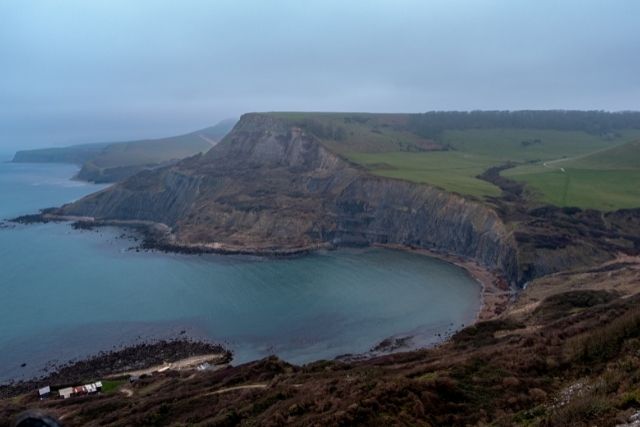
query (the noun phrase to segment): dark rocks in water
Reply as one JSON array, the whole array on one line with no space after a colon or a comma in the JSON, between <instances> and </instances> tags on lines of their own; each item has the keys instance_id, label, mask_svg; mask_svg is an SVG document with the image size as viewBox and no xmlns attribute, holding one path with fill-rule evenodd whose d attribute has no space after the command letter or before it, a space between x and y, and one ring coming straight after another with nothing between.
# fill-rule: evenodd
<instances>
[{"instance_id":1,"label":"dark rocks in water","mask_svg":"<svg viewBox=\"0 0 640 427\"><path fill-rule=\"evenodd\" d=\"M53 221L42 214L30 214L28 215L23 215L12 219L9 221L21 224L25 224L46 223Z\"/></svg>"},{"instance_id":2,"label":"dark rocks in water","mask_svg":"<svg viewBox=\"0 0 640 427\"><path fill-rule=\"evenodd\" d=\"M40 212L37 214L31 214L19 216L15 218L9 220L10 222L24 224L42 223L57 222L63 222L67 220L61 218L57 218L54 216L50 216L51 213L57 212L58 208L51 207L49 208L40 209Z\"/></svg>"},{"instance_id":3,"label":"dark rocks in water","mask_svg":"<svg viewBox=\"0 0 640 427\"><path fill-rule=\"evenodd\" d=\"M396 351L404 348L409 350L413 336L408 336L406 337L393 337L387 338L382 341L370 350L372 352L379 353L383 353Z\"/></svg>"},{"instance_id":4,"label":"dark rocks in water","mask_svg":"<svg viewBox=\"0 0 640 427\"><path fill-rule=\"evenodd\" d=\"M76 221L71 224L71 225L73 229L78 230L95 230L96 226L93 222L89 221Z\"/></svg>"}]
</instances>

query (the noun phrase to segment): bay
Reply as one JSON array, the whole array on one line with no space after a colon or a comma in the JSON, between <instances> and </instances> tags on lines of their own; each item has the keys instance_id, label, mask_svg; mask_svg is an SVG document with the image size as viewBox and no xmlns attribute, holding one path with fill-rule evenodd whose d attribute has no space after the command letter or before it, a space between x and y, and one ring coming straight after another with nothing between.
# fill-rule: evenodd
<instances>
[{"instance_id":1,"label":"bay","mask_svg":"<svg viewBox=\"0 0 640 427\"><path fill-rule=\"evenodd\" d=\"M429 345L444 334L472 322L480 306L480 287L463 269L443 261L411 253L380 249L343 249L284 259L245 256L185 255L135 251L136 244L121 229L105 228L94 231L76 231L68 224L11 225L0 229L0 383L42 374L50 361L62 362L145 340L185 336L221 342L234 351L234 364L274 354L290 362L303 363L350 353L365 352L385 338L410 336L413 347ZM69 179L78 171L74 165L0 163L0 220L35 212L40 208L60 205L105 187Z\"/></svg>"}]
</instances>

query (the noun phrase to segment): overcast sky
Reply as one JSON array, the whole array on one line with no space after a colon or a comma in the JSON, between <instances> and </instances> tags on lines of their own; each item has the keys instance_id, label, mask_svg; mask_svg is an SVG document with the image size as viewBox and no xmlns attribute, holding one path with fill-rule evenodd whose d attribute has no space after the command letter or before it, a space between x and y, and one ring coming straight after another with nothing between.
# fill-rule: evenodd
<instances>
[{"instance_id":1,"label":"overcast sky","mask_svg":"<svg viewBox=\"0 0 640 427\"><path fill-rule=\"evenodd\" d=\"M59 0L0 0L0 148L19 148L164 136L187 132L248 111L287 110L397 112L460 109L546 109L553 108L621 110L640 109L640 1L634 0L471 0L467 1L379 0L257 0L181 1L137 0L71 1Z\"/></svg>"}]
</instances>

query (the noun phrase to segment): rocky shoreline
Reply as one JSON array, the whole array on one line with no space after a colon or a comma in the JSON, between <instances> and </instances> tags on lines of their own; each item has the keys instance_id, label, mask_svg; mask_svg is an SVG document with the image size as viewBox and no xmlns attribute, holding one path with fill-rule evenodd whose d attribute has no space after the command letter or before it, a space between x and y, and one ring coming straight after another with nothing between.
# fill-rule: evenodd
<instances>
[{"instance_id":1,"label":"rocky shoreline","mask_svg":"<svg viewBox=\"0 0 640 427\"><path fill-rule=\"evenodd\" d=\"M75 229L88 230L100 227L114 226L130 229L139 234L141 242L136 249L193 255L206 254L235 255L248 255L272 257L285 257L305 255L321 250L337 249L339 245L327 243L287 248L256 248L240 246L234 246L218 243L189 244L176 241L169 227L164 224L145 221L99 220L89 217L65 216L50 214L48 209L43 209L40 214L26 215L10 220L21 224L56 222L71 222ZM517 291L499 271L491 270L472 259L443 252L407 245L374 243L370 246L416 253L449 262L466 270L481 286L481 307L476 317L477 321L491 320L506 310L515 298Z\"/></svg>"},{"instance_id":2,"label":"rocky shoreline","mask_svg":"<svg viewBox=\"0 0 640 427\"><path fill-rule=\"evenodd\" d=\"M229 363L232 359L232 352L218 344L187 339L175 339L144 343L124 347L116 350L98 353L97 355L77 361L73 361L53 367L54 372L42 377L0 385L0 398L6 398L22 394L49 385L57 387L71 386L80 382L86 382L90 379L98 380L129 371L146 369L159 364L175 362L179 360L191 357L210 354L221 354L220 363Z\"/></svg>"},{"instance_id":3,"label":"rocky shoreline","mask_svg":"<svg viewBox=\"0 0 640 427\"><path fill-rule=\"evenodd\" d=\"M163 252L195 255L203 254L238 255L250 255L276 257L285 257L309 254L319 250L335 249L337 247L330 243L309 245L287 248L265 247L255 247L237 246L219 243L188 244L176 241L169 227L164 224L147 221L107 220L97 220L91 217L67 216L57 215L48 213L49 209L44 209L40 213L20 216L9 220L9 222L24 224L46 223L53 222L71 222L73 229L90 230L99 227L119 227L133 230L141 236L139 249Z\"/></svg>"},{"instance_id":4,"label":"rocky shoreline","mask_svg":"<svg viewBox=\"0 0 640 427\"><path fill-rule=\"evenodd\" d=\"M211 254L228 255L248 255L270 257L287 257L305 255L321 250L336 249L340 246L329 243L295 248L250 248L217 244L191 244L177 243L167 225L147 221L97 220L90 217L62 216L48 213L49 209L45 209L40 214L28 215L16 218L10 221L24 224L54 222L71 222L74 229L83 230L91 230L101 227L120 227L132 231L137 235L135 240L140 243L132 249L191 255ZM480 307L472 323L494 319L500 316L513 302L517 292L499 272L490 270L471 259L440 252L412 246L392 244L373 244L370 246L415 253L442 260L462 268L479 283L481 288ZM370 351L359 354L346 354L335 358L346 362L369 359L401 351L410 351L416 349L412 342L412 336L390 337L375 344ZM445 331L431 347L438 346L447 342L456 331Z\"/></svg>"}]
</instances>

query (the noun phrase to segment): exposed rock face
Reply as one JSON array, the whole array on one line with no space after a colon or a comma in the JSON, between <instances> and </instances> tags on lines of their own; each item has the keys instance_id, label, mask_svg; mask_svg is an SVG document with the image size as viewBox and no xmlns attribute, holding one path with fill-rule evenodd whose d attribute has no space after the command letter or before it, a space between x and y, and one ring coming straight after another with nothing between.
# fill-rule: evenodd
<instances>
[{"instance_id":1,"label":"exposed rock face","mask_svg":"<svg viewBox=\"0 0 640 427\"><path fill-rule=\"evenodd\" d=\"M57 213L94 217L101 220L138 220L159 222L171 227L176 244L195 244L262 251L280 248L295 250L326 245L386 243L416 246L474 258L487 267L502 270L511 280L517 276L516 254L512 237L494 211L479 203L427 186L372 176L326 149L315 137L271 115L249 114L244 116L231 133L208 153L190 158L171 166L141 173L110 188L63 207Z\"/></svg>"},{"instance_id":2,"label":"exposed rock face","mask_svg":"<svg viewBox=\"0 0 640 427\"><path fill-rule=\"evenodd\" d=\"M640 209L629 209L605 213L593 210L583 210L576 208L561 208L549 206L528 210L520 219L514 236L518 246L519 257L518 262L520 271L519 282L525 282L554 272L584 268L611 260L620 254L635 255L640 254Z\"/></svg>"},{"instance_id":3,"label":"exposed rock face","mask_svg":"<svg viewBox=\"0 0 640 427\"><path fill-rule=\"evenodd\" d=\"M124 166L108 168L98 168L90 162L87 162L83 164L80 171L76 174L75 178L81 180L96 183L111 183L121 181L142 171L172 164L177 162L177 160L172 162L165 162L160 165L156 164Z\"/></svg>"},{"instance_id":4,"label":"exposed rock face","mask_svg":"<svg viewBox=\"0 0 640 427\"><path fill-rule=\"evenodd\" d=\"M515 278L517 267L515 260L516 253L510 236L497 214L485 206L425 185L418 185L407 182L367 176L362 176L343 191L337 199L338 225L337 235L341 243L395 243L436 250L469 257L488 267L501 269L509 278Z\"/></svg>"}]
</instances>

